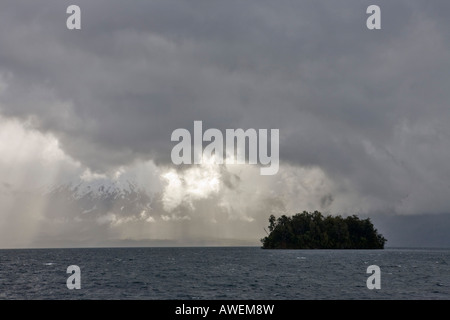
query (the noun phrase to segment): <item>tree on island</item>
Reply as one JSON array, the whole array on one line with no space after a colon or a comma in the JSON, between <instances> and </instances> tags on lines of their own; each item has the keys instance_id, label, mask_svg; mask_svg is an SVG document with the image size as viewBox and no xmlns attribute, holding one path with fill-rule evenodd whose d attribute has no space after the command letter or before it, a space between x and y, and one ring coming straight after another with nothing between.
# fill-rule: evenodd
<instances>
[{"instance_id":1,"label":"tree on island","mask_svg":"<svg viewBox=\"0 0 450 320\"><path fill-rule=\"evenodd\" d=\"M361 219L355 215L344 218L340 215L336 216L323 216L319 211L311 212L303 211L302 213L298 213L291 217L283 215L277 219L273 214L269 219L269 234L261 240L264 249L383 249L386 240L382 235L377 232L369 218L365 219Z\"/></svg>"}]
</instances>

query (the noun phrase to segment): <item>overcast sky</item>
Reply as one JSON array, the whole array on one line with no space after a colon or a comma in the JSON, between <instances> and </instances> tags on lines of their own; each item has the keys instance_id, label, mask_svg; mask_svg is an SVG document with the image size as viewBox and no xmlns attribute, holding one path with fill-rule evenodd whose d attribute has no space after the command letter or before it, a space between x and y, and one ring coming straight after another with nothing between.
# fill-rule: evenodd
<instances>
[{"instance_id":1,"label":"overcast sky","mask_svg":"<svg viewBox=\"0 0 450 320\"><path fill-rule=\"evenodd\" d=\"M222 240L258 245L269 215L292 214L306 210L319 210L327 214L355 214L371 217L379 231L392 240L388 245L449 245L450 211L450 37L450 2L417 0L373 1L346 0L256 1L118 1L1 0L0 10L0 247L34 246L45 238L45 246L77 245L77 233L83 234L83 245L96 245L112 240L164 240L221 244ZM181 127L192 131L194 120L202 120L204 128L280 129L280 171L274 176L261 176L257 165L196 165L178 168L171 163L170 152L175 144L170 139L172 131ZM78 224L81 218L55 220L46 211L50 204L38 200L41 189L78 179L120 179L125 177L138 181L153 198L151 219L92 224ZM368 30L366 9L371 3L381 6L381 30ZM66 9L72 3L81 7L81 30L68 30ZM52 237L43 231L52 229Z\"/></svg>"}]
</instances>

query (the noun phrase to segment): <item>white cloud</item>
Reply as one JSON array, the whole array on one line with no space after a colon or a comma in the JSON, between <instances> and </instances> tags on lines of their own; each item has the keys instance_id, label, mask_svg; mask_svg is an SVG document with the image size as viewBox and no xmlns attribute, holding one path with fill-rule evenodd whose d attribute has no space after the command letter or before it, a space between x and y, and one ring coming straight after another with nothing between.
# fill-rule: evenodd
<instances>
[{"instance_id":1,"label":"white cloud","mask_svg":"<svg viewBox=\"0 0 450 320\"><path fill-rule=\"evenodd\" d=\"M268 2L255 1L219 6L204 6L195 0L188 11L184 1L124 3L117 0L80 1L80 6L93 17L82 33L67 33L59 18L65 7L58 1L43 0L50 4L3 1L0 5L0 207L0 240L9 241L42 236L54 222L54 234L76 232L68 225L74 221L96 236L161 237L191 236L258 237L268 215L318 209L331 213L376 213L411 214L448 212L450 177L447 173L450 145L449 73L446 67L450 58L448 38L449 24L446 1L430 6L419 1L383 1L382 8L390 15L384 15L381 32L367 32L364 22L364 12L351 1L330 2L325 5L308 2L280 1L275 8ZM261 177L256 166L218 166L207 164L180 169L170 163L170 133L178 127L190 128L194 120L201 120L208 128L280 128L280 172L272 177ZM86 207L84 217L46 217L49 205L28 194L39 187L70 181L74 177L85 181L129 179L146 188L153 201L151 211L127 216L126 208L98 216L92 227L85 225L91 207Z\"/></svg>"},{"instance_id":2,"label":"white cloud","mask_svg":"<svg viewBox=\"0 0 450 320\"><path fill-rule=\"evenodd\" d=\"M178 171L171 169L161 174L161 178L166 182L163 192L162 201L163 201L164 209L170 212L180 205L187 205L194 209L193 204L195 200L205 199L220 192L221 188L221 184L220 167L213 164L204 164L200 165L196 165L183 171Z\"/></svg>"},{"instance_id":3,"label":"white cloud","mask_svg":"<svg viewBox=\"0 0 450 320\"><path fill-rule=\"evenodd\" d=\"M71 176L80 172L81 168L80 164L69 157L61 150L58 140L52 134L44 134L40 132L29 128L26 123L16 120L7 119L0 117L0 161L0 174L2 182L6 182L17 188L24 190L33 190L34 188L50 186L54 183L64 179L67 175Z\"/></svg>"}]
</instances>

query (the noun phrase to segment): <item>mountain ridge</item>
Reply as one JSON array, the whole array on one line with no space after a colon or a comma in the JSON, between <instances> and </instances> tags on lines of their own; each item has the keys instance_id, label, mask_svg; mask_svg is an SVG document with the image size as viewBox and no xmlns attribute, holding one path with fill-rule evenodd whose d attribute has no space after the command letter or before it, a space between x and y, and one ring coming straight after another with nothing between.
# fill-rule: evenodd
<instances>
[{"instance_id":1,"label":"mountain ridge","mask_svg":"<svg viewBox=\"0 0 450 320\"><path fill-rule=\"evenodd\" d=\"M152 199L145 189L129 179L122 180L101 178L87 181L80 179L56 185L47 189L44 195L50 200L51 205L49 209L56 212L66 211L73 215L85 215L87 214L99 216L103 216L107 214L118 214L123 216L148 215L151 209L151 205Z\"/></svg>"}]
</instances>

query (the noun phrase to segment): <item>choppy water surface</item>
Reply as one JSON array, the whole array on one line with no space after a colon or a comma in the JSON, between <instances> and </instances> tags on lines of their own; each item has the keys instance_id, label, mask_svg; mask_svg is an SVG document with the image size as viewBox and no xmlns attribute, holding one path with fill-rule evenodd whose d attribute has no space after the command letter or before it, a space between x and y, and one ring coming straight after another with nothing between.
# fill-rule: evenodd
<instances>
[{"instance_id":1,"label":"choppy water surface","mask_svg":"<svg viewBox=\"0 0 450 320\"><path fill-rule=\"evenodd\" d=\"M197 248L99 248L77 249L34 249L0 250L0 299L271 299L450 299L450 249L396 249L374 250L265 250L255 247L201 247ZM65 284L69 275L66 271L69 265L78 265L81 270L81 290L69 290ZM381 290L369 290L365 283L369 276L366 272L369 265L378 265L381 270Z\"/></svg>"}]
</instances>

